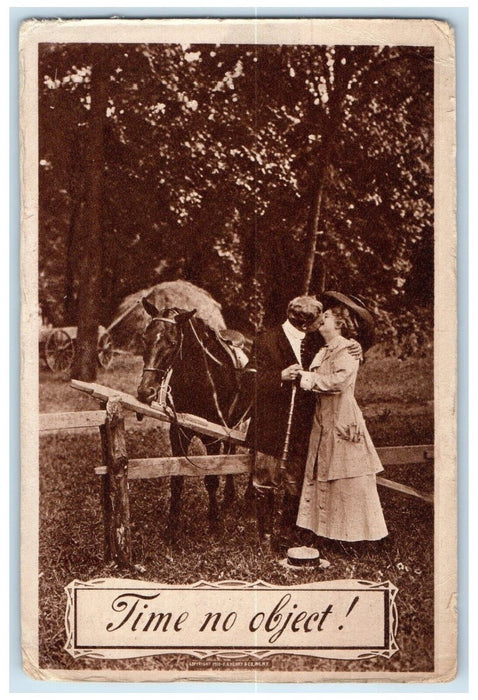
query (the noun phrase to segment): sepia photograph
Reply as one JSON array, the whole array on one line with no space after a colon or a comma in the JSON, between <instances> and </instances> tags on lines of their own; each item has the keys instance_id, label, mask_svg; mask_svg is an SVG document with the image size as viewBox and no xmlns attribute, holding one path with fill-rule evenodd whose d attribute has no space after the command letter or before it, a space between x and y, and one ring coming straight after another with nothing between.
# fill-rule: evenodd
<instances>
[{"instance_id":1,"label":"sepia photograph","mask_svg":"<svg viewBox=\"0 0 478 700\"><path fill-rule=\"evenodd\" d=\"M34 678L65 680L380 681L452 681L456 671L456 614L449 602L456 592L455 349L454 46L450 26L429 20L300 20L29 21L22 26L20 59L22 75L22 632L25 671Z\"/></svg>"}]
</instances>

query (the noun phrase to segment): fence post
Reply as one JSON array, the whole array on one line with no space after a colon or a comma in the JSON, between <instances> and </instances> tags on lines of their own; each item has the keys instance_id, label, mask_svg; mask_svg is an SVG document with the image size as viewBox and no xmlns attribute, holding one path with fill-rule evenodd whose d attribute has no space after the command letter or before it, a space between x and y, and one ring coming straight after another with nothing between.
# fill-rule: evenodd
<instances>
[{"instance_id":1,"label":"fence post","mask_svg":"<svg viewBox=\"0 0 478 700\"><path fill-rule=\"evenodd\" d=\"M128 460L127 456L123 413L120 397L110 397L105 405L106 413L106 423L100 428L103 454L108 473L102 477L102 491L101 495L105 533L105 560L114 562L121 567L129 567L131 563L131 541L128 484Z\"/></svg>"},{"instance_id":2,"label":"fence post","mask_svg":"<svg viewBox=\"0 0 478 700\"><path fill-rule=\"evenodd\" d=\"M101 481L100 490L100 498L103 517L104 550L104 560L108 563L113 561L113 549L110 539L111 505L109 483L109 479L108 472L100 477ZM106 424L102 424L99 428L101 440L102 456L102 464L107 466L108 462L108 440L106 432ZM101 409L106 412L107 402L103 400L100 404Z\"/></svg>"}]
</instances>

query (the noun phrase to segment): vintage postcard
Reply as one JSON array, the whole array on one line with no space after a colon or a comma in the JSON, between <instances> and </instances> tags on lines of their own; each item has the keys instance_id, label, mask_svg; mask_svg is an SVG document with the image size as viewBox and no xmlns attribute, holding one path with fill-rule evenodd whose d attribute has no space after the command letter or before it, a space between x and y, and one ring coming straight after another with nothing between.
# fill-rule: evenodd
<instances>
[{"instance_id":1,"label":"vintage postcard","mask_svg":"<svg viewBox=\"0 0 478 700\"><path fill-rule=\"evenodd\" d=\"M433 20L169 20L27 21L21 28L22 321L22 646L25 672L38 680L320 682L325 681L442 682L454 679L457 665L455 60L453 28Z\"/></svg>"}]
</instances>

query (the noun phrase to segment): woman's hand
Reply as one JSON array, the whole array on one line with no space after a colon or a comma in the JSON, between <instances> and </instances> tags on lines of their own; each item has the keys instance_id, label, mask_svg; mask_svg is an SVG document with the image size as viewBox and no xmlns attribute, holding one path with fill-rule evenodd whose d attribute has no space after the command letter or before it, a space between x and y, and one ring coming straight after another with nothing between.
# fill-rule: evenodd
<instances>
[{"instance_id":1,"label":"woman's hand","mask_svg":"<svg viewBox=\"0 0 478 700\"><path fill-rule=\"evenodd\" d=\"M336 428L338 436L342 439L353 442L360 442L364 434L363 430L363 426L357 423L352 423L345 426L338 424Z\"/></svg>"},{"instance_id":2,"label":"woman's hand","mask_svg":"<svg viewBox=\"0 0 478 700\"><path fill-rule=\"evenodd\" d=\"M281 373L281 381L285 382L289 382L294 381L298 377L300 372L302 368L300 364L294 364L284 369Z\"/></svg>"}]
</instances>

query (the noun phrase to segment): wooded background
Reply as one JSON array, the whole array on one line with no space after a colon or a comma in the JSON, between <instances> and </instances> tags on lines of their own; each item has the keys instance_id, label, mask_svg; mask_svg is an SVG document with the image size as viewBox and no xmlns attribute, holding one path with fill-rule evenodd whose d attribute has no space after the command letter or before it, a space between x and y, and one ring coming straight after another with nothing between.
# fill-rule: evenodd
<instances>
[{"instance_id":1,"label":"wooded background","mask_svg":"<svg viewBox=\"0 0 478 700\"><path fill-rule=\"evenodd\" d=\"M429 348L433 316L433 48L426 47L122 44L42 44L39 51L39 172L40 176L39 299L54 326L78 325L76 375L91 380L88 368L96 364L97 326L111 323L119 303L127 294L163 281L181 278L205 288L221 303L227 324L251 334L259 327L281 321L288 300L296 294L334 289L361 296L376 314L381 340L397 352L407 354Z\"/></svg>"}]
</instances>

